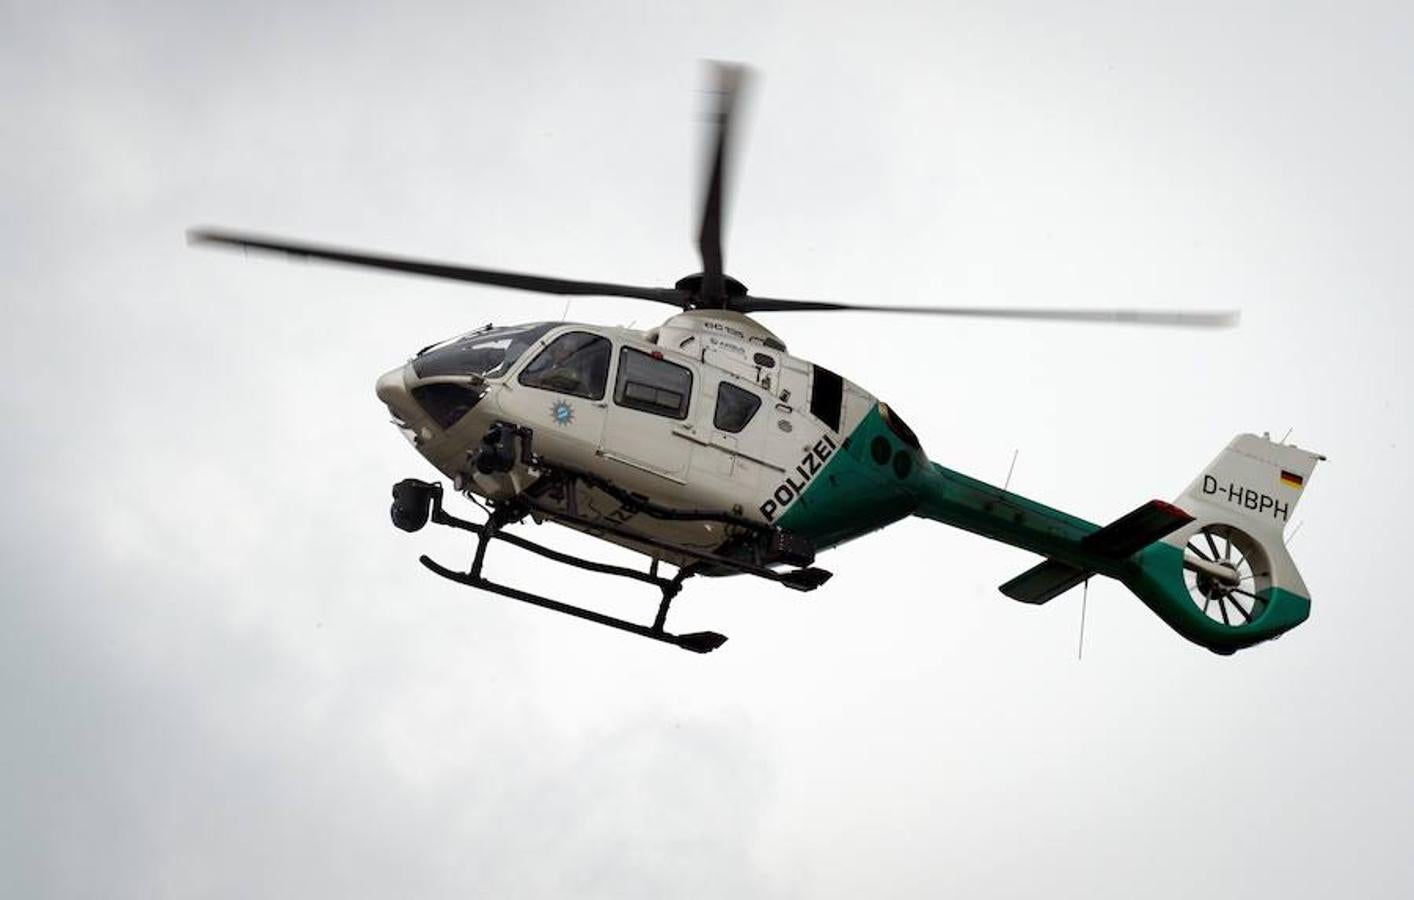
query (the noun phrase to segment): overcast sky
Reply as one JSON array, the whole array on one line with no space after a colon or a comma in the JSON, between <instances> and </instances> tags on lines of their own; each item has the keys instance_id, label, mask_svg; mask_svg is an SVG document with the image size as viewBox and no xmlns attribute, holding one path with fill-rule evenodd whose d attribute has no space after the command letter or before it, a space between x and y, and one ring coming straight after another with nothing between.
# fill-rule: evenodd
<instances>
[{"instance_id":1,"label":"overcast sky","mask_svg":"<svg viewBox=\"0 0 1414 900\"><path fill-rule=\"evenodd\" d=\"M19 4L0 4L0 260L3 270L0 568L0 894L9 897L922 897L1404 897L1414 891L1408 515L1414 211L1414 15L1406 4L755 4ZM1311 621L1282 639L1224 659L1185 643L1115 583L1091 585L1083 661L1076 661L1080 592L1032 609L995 590L1036 558L916 519L821 557L836 579L809 596L737 579L691 585L673 613L676 627L732 636L704 658L465 590L429 575L415 559L467 560L455 534L395 532L386 519L391 482L434 474L387 422L373 380L423 345L477 325L560 318L563 300L186 248L183 229L202 222L569 277L666 284L693 270L704 58L740 59L756 68L728 221L727 270L764 295L866 302L1242 309L1241 328L1219 333L815 314L762 316L798 354L830 366L895 405L941 464L999 483L1018 449L1013 489L1102 522L1152 497L1173 498L1236 432L1269 430L1329 456L1309 483L1291 549L1314 596ZM511 551L492 561L493 576L651 619L652 593L551 570ZM665 313L637 301L576 299L569 319L648 327ZM627 556L547 526L533 536L608 560Z\"/></svg>"}]
</instances>

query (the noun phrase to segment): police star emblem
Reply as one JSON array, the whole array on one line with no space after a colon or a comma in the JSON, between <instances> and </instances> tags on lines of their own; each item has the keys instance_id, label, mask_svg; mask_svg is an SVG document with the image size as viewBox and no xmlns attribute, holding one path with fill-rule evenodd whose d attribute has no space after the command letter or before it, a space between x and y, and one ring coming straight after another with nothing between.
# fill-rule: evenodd
<instances>
[{"instance_id":1,"label":"police star emblem","mask_svg":"<svg viewBox=\"0 0 1414 900\"><path fill-rule=\"evenodd\" d=\"M568 426L572 424L574 420L574 410L571 404L562 399L558 399L551 407L550 411L554 423L560 426Z\"/></svg>"}]
</instances>

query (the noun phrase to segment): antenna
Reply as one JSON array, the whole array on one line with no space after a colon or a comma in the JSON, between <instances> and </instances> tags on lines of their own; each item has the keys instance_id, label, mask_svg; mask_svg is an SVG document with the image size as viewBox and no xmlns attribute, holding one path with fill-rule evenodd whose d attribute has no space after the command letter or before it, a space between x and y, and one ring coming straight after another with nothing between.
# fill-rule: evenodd
<instances>
[{"instance_id":1,"label":"antenna","mask_svg":"<svg viewBox=\"0 0 1414 900\"><path fill-rule=\"evenodd\" d=\"M1286 444L1287 440L1291 434L1293 429L1292 427L1289 427L1285 434L1283 436L1279 443Z\"/></svg>"},{"instance_id":2,"label":"antenna","mask_svg":"<svg viewBox=\"0 0 1414 900\"><path fill-rule=\"evenodd\" d=\"M1014 450L1014 451L1003 488L1004 493L1008 489L1010 480L1011 480L1017 458L1019 454L1019 448Z\"/></svg>"},{"instance_id":3,"label":"antenna","mask_svg":"<svg viewBox=\"0 0 1414 900\"><path fill-rule=\"evenodd\" d=\"M1082 613L1080 621L1079 637L1077 651L1077 661L1083 660L1083 647L1085 628L1087 605L1088 607L1088 584L1090 579L1087 577L1083 582L1082 605Z\"/></svg>"}]
</instances>

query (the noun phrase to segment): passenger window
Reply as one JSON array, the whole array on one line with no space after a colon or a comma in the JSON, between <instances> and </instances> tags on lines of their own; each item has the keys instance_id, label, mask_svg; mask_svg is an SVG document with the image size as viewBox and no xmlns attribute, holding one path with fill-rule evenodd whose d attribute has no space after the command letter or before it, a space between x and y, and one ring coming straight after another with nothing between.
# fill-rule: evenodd
<instances>
[{"instance_id":1,"label":"passenger window","mask_svg":"<svg viewBox=\"0 0 1414 900\"><path fill-rule=\"evenodd\" d=\"M842 404L843 382L840 376L820 366L814 366L814 373L811 386L810 413L834 431L839 432Z\"/></svg>"},{"instance_id":2,"label":"passenger window","mask_svg":"<svg viewBox=\"0 0 1414 900\"><path fill-rule=\"evenodd\" d=\"M555 339L523 370L518 379L522 385L597 400L604 398L612 349L610 342L603 337L583 332L569 332Z\"/></svg>"},{"instance_id":3,"label":"passenger window","mask_svg":"<svg viewBox=\"0 0 1414 900\"><path fill-rule=\"evenodd\" d=\"M718 430L731 433L738 433L751 421L761 405L761 398L752 392L724 381L719 384L713 423Z\"/></svg>"},{"instance_id":4,"label":"passenger window","mask_svg":"<svg viewBox=\"0 0 1414 900\"><path fill-rule=\"evenodd\" d=\"M617 405L683 420L687 414L692 384L691 370L640 351L625 347L621 351L614 398Z\"/></svg>"}]
</instances>

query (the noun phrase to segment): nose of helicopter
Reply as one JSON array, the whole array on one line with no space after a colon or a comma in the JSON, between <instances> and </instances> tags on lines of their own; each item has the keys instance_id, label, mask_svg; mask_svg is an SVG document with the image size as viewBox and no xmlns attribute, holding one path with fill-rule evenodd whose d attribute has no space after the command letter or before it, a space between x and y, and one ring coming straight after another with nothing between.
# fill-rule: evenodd
<instances>
[{"instance_id":1,"label":"nose of helicopter","mask_svg":"<svg viewBox=\"0 0 1414 900\"><path fill-rule=\"evenodd\" d=\"M383 402L393 416L402 423L412 423L418 409L406 385L406 371L409 366L403 365L384 373L376 382L375 391L379 400Z\"/></svg>"},{"instance_id":2,"label":"nose of helicopter","mask_svg":"<svg viewBox=\"0 0 1414 900\"><path fill-rule=\"evenodd\" d=\"M410 399L405 386L404 372L407 366L400 366L381 375L376 382L375 391L378 398L386 405L392 407L400 402Z\"/></svg>"}]
</instances>

